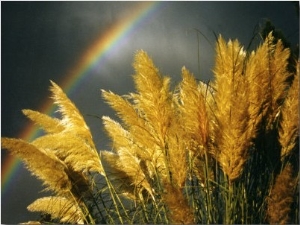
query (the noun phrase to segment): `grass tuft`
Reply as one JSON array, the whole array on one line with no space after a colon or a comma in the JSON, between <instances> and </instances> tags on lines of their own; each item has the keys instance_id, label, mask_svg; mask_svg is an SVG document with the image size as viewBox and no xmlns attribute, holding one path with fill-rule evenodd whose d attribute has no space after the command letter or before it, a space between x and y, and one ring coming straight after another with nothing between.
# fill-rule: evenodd
<instances>
[{"instance_id":1,"label":"grass tuft","mask_svg":"<svg viewBox=\"0 0 300 225\"><path fill-rule=\"evenodd\" d=\"M44 135L29 143L22 140L10 138L2 138L2 148L21 158L32 173L44 182L45 187L52 192L53 196L38 199L27 207L31 211L39 211L44 213L39 222L103 224L195 224L226 224L299 223L299 185L299 119L298 115L299 99L298 83L299 79L299 61L296 70L289 70L290 50L283 47L281 40L275 42L271 32L259 47L249 54L237 40L225 41L220 35L216 44L216 56L213 83L207 84L196 80L191 72L182 67L182 81L172 90L170 83L170 78L162 75L145 51L137 51L134 61L135 74L133 78L137 92L122 96L109 91L102 90L103 99L116 111L119 120L114 120L107 116L102 117L103 124L111 143L111 150L97 150L89 129L80 112L57 84L51 82L51 90L54 103L58 105L61 118L53 118L33 110L23 110L24 114L46 131Z\"/></svg>"}]
</instances>

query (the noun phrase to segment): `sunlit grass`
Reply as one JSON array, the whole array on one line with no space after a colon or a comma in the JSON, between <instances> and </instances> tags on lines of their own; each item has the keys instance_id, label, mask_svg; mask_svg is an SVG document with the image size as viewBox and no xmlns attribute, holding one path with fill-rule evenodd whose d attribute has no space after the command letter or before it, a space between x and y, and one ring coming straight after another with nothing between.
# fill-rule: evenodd
<instances>
[{"instance_id":1,"label":"sunlit grass","mask_svg":"<svg viewBox=\"0 0 300 225\"><path fill-rule=\"evenodd\" d=\"M52 96L62 115L62 119L56 119L31 110L23 110L24 114L44 129L46 134L30 143L12 138L2 138L2 147L23 160L31 172L44 182L46 188L52 192L53 196L38 199L27 208L31 211L39 211L46 215L40 222L104 224L141 224L190 223L223 224L299 223L298 195L299 167L299 145L298 102L299 62L295 74L288 70L289 49L284 48L280 40L275 43L271 32L255 52L247 53L237 40L227 42L220 36L217 41L214 73L215 77L212 83L208 84L197 81L186 68L182 68L182 80L175 88L171 90L170 78L162 75L145 51L137 51L134 61L136 92L124 96L120 96L110 91L102 91L103 99L116 111L119 121L103 116L103 124L111 143L111 150L102 150L96 149L91 133L78 109L55 83L51 83ZM287 81L293 80L292 85Z\"/></svg>"}]
</instances>

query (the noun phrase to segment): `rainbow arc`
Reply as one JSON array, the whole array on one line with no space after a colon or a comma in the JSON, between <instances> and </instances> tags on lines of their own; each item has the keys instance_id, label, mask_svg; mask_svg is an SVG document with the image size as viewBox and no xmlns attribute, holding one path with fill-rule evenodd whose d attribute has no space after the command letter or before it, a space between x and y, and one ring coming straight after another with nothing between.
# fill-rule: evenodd
<instances>
[{"instance_id":1,"label":"rainbow arc","mask_svg":"<svg viewBox=\"0 0 300 225\"><path fill-rule=\"evenodd\" d=\"M146 22L155 18L155 14L159 12L162 7L162 3L158 2L139 2L134 8L130 9L128 15L118 21L104 32L100 34L84 53L74 67L69 70L70 72L66 74L59 84L59 85L68 96L73 92L88 75L91 70L96 67L99 68L105 62L105 58L122 44L128 37L129 39L131 33L137 31ZM2 166L1 177L2 175L2 197L9 188L10 184L13 180L14 176L21 167L22 164L20 160L10 155L5 161ZM24 140L31 141L40 136L40 131L33 123L23 129L19 136ZM55 108L52 101L48 98L47 98L37 111L50 115L52 114Z\"/></svg>"}]
</instances>

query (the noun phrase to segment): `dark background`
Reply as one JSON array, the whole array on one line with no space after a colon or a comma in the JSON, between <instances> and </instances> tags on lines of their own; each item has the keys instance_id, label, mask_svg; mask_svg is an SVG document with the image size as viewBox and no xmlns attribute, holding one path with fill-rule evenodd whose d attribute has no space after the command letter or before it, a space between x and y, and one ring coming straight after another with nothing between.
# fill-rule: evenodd
<instances>
[{"instance_id":1,"label":"dark background","mask_svg":"<svg viewBox=\"0 0 300 225\"><path fill-rule=\"evenodd\" d=\"M90 72L79 86L69 96L83 114L93 134L94 139L99 150L109 148L108 141L103 131L101 120L87 115L111 115L112 111L104 104L100 94L100 89L111 90L119 94L124 94L135 91L131 77L134 72L131 66L134 54L138 49L144 49L153 58L154 62L163 74L171 76L175 85L179 81L182 66L186 66L198 79L207 81L213 77L212 72L214 57L214 47L215 41L214 32L226 38L238 39L244 46L248 45L257 27L262 26L268 18L295 45L299 38L299 23L297 11L298 3L284 2L235 2L162 2L154 12L138 27L133 31L125 36L126 41L116 46L118 51L108 52L105 63L100 65L98 69ZM1 1L1 136L10 137L21 137L21 133L30 123L20 111L25 108L38 110L50 95L49 87L51 79L59 85L70 69L78 63L81 57L96 39L102 36L112 26L133 10L141 2L7 2ZM41 182L35 178L24 168L20 167L12 178L8 191L2 192L1 201L1 223L16 223L39 219L38 214L28 213L26 207L37 198L46 194L42 192ZM194 28L200 30L205 37L200 36L200 65L197 61L198 45L197 36ZM8 156L2 151L1 163L3 165ZM257 36L254 43L258 43L261 39Z\"/></svg>"}]
</instances>

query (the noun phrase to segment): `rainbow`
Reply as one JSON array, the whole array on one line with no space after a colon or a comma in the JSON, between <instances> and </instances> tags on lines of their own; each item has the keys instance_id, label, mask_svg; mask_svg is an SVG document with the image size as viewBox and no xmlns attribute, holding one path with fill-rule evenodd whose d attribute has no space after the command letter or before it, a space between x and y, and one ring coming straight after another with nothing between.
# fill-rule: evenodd
<instances>
[{"instance_id":1,"label":"rainbow","mask_svg":"<svg viewBox=\"0 0 300 225\"><path fill-rule=\"evenodd\" d=\"M71 94L82 81L82 80L86 78L90 71L97 66L98 67L103 63L106 56L122 45L123 41L130 36L131 33L138 30L145 22L153 18L158 11L162 8L162 3L158 2L139 2L135 7L131 9L129 14L109 28L97 38L90 46L75 65L59 84L59 85L67 94ZM10 185L13 180L14 176L21 167L22 164L20 160L12 156L8 156L2 166L1 177L2 175L2 196L4 196ZM38 128L32 124L23 130L19 136L24 140L31 141L40 136L40 132ZM49 115L53 113L54 109L53 102L48 98L38 110L39 111Z\"/></svg>"}]
</instances>

